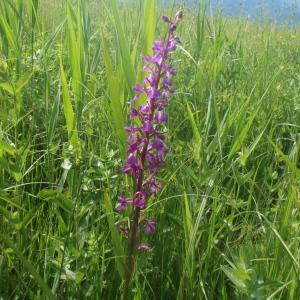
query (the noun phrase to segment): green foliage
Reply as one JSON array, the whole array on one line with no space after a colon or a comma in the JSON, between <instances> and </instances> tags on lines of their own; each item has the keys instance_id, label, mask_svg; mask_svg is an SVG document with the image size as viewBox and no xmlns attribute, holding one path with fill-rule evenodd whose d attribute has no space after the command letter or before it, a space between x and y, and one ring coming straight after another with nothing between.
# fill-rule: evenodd
<instances>
[{"instance_id":1,"label":"green foliage","mask_svg":"<svg viewBox=\"0 0 300 300\"><path fill-rule=\"evenodd\" d=\"M124 130L132 92L131 86L143 78L141 56L151 53L151 42L165 35L165 29L159 20L162 14L171 15L173 8L161 8L158 1L60 0L6 0L0 2L0 299L118 299L122 289L126 241L116 229L117 225L128 222L128 217L122 219L114 209L118 194L130 188L130 179L121 174L127 136ZM299 30L252 23L243 19L229 20L219 15L212 18L206 14L208 2L200 1L198 11L185 10L185 16L178 30L182 43L172 58L177 74L174 85L178 88L170 103L167 142L170 149L165 167L159 175L163 188L156 199L151 199L146 213L158 221L156 233L149 240L153 249L138 253L133 293L137 299L300 299L299 273L300 193L300 110L299 101L300 87Z\"/></svg>"}]
</instances>

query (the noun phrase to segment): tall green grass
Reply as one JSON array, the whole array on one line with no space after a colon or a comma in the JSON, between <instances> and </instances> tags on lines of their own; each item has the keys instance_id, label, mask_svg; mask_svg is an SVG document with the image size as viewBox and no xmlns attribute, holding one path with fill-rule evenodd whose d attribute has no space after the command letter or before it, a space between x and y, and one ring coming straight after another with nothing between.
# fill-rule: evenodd
<instances>
[{"instance_id":1,"label":"tall green grass","mask_svg":"<svg viewBox=\"0 0 300 300\"><path fill-rule=\"evenodd\" d=\"M172 8L165 9L154 1L134 1L130 4L117 1L4 0L0 4L0 299L118 299L121 295L124 266L123 242L114 225L121 218L114 210L118 193L130 186L130 180L120 173L126 145L126 135L123 128L127 120L128 103L132 96L131 86L142 77L140 55L151 52L151 41L164 35L160 20L161 14L171 14ZM299 251L300 219L300 114L299 29L279 28L251 23L243 19L230 20L218 15L211 19L206 13L205 5L201 4L198 11L185 10L185 17L179 29L182 44L173 58L177 71L176 83L177 91L170 104L167 142L170 148L166 165L160 176L164 188L147 208L148 214L158 219L157 231L151 240L154 249L139 254L134 289L135 299L300 299L300 255Z\"/></svg>"}]
</instances>

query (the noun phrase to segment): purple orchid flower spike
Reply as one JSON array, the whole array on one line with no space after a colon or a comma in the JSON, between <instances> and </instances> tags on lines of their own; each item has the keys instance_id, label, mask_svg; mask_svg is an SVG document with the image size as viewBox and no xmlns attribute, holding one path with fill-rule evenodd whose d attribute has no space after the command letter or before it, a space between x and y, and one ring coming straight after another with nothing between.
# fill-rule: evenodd
<instances>
[{"instance_id":1,"label":"purple orchid flower spike","mask_svg":"<svg viewBox=\"0 0 300 300\"><path fill-rule=\"evenodd\" d=\"M173 20L165 16L161 17L168 27L168 29L165 39L158 41L154 41L152 49L153 55L145 55L143 58L145 64L142 69L146 74L142 84L138 84L133 87L135 94L132 101L129 116L131 124L125 128L129 135L128 137L127 158L122 171L127 174L131 174L134 182L135 189L129 199L123 195L119 196L120 203L117 207L118 212L124 210L131 205L133 213L133 217L131 221L128 235L129 239L124 299L129 290L129 286L134 270L134 251L137 249L142 250L146 250L150 248L149 243L140 243L141 235L143 231L141 229L140 214L147 207L147 203L150 197L157 195L157 191L163 186L156 178L160 167L163 166L168 149L165 143L165 124L168 120L168 116L166 112L169 98L175 90L172 86L173 81L172 79L176 74L176 70L168 64L170 53L176 50L176 46L180 42L179 38L175 33L178 24L182 17L182 12L180 9L176 14ZM156 220L148 220L145 227L144 233L149 236L154 232L156 224ZM141 95L146 96L146 100L142 105L137 99L141 99Z\"/></svg>"},{"instance_id":2,"label":"purple orchid flower spike","mask_svg":"<svg viewBox=\"0 0 300 300\"><path fill-rule=\"evenodd\" d=\"M143 84L137 84L133 88L136 94L134 99L139 98L141 94L145 94L147 99L145 103L141 104L136 108L133 102L129 115L132 121L131 126L126 127L126 130L129 134L127 151L128 155L126 161L123 172L127 174L132 174L136 186L136 190L131 200L123 195L119 197L120 204L117 206L117 210L124 210L129 204L133 205L138 213L146 207L148 199L153 195L155 196L161 185L155 178L159 168L163 165L168 149L165 144L164 139L164 135L161 131L163 124L168 121L168 116L165 110L168 104L168 99L174 92L172 85L172 77L176 75L176 70L171 66L167 64L170 53L176 50L176 45L180 42L178 37L174 34L178 23L182 17L182 12L180 9L176 14L173 20L165 16L161 17L168 26L168 30L166 38L160 41L154 41L153 46L153 56L145 55L143 58L145 62L143 69L147 74L144 80ZM144 180L145 177L149 177L150 174L151 180Z\"/></svg>"}]
</instances>

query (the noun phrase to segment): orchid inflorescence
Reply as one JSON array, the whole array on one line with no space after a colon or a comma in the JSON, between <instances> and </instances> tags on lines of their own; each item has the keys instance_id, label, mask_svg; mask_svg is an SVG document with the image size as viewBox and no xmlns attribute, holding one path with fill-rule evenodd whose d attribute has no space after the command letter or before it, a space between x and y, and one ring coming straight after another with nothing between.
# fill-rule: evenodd
<instances>
[{"instance_id":1,"label":"orchid inflorescence","mask_svg":"<svg viewBox=\"0 0 300 300\"><path fill-rule=\"evenodd\" d=\"M119 211L125 210L128 205L133 206L135 214L133 221L132 219L131 239L136 240L140 221L140 211L146 208L147 202L150 197L157 194L157 191L161 188L161 184L156 179L159 167L163 165L168 149L164 142L165 138L164 133L164 123L168 121L168 116L165 110L168 104L169 97L175 91L172 85L172 78L176 73L175 69L171 66L167 64L170 53L176 50L176 45L180 42L179 38L174 34L178 23L182 17L182 12L181 10L176 13L174 21L165 16L161 17L168 26L168 31L164 40L153 42L153 56L145 55L143 58L145 65L142 70L148 74L141 85L135 85L133 88L135 93L129 115L132 124L124 129L129 133L128 141L127 156L125 165L122 173L131 174L133 178L135 189L132 197L127 197L123 194L118 197L119 202L116 208ZM145 233L149 235L154 232L156 224L156 220L147 220L144 229ZM144 250L150 248L149 244L143 243L138 245L134 244L137 248ZM136 105L142 95L146 95L146 100L144 104ZM128 227L126 230L128 237Z\"/></svg>"}]
</instances>

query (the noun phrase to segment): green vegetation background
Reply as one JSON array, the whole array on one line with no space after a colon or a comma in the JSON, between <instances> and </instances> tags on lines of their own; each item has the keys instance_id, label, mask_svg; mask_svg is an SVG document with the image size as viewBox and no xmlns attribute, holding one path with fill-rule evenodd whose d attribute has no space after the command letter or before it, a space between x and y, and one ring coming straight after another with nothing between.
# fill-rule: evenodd
<instances>
[{"instance_id":1,"label":"green vegetation background","mask_svg":"<svg viewBox=\"0 0 300 300\"><path fill-rule=\"evenodd\" d=\"M165 29L160 19L162 14L174 15L177 7L160 10L153 0L134 1L132 5L121 4L114 0L91 1L0 0L0 299L117 299L121 296L124 253L124 243L115 229L115 221L129 216L121 216L114 211L118 193L130 190L130 180L120 173L126 147L126 134L123 129L127 121L128 102L132 96L131 85L142 79L140 55L151 52L151 41L164 35ZM178 30L182 43L172 60L178 74L174 83L178 90L170 102L167 142L170 149L165 167L159 175L164 186L157 198L151 200L146 213L158 220L157 230L150 242L154 248L138 255L134 288L135 299L300 299L300 239L300 168L300 70L299 29L278 28L251 23L242 19L228 20L218 15L213 18L206 16L204 5L200 5L198 11L185 10L185 16Z\"/></svg>"}]
</instances>

